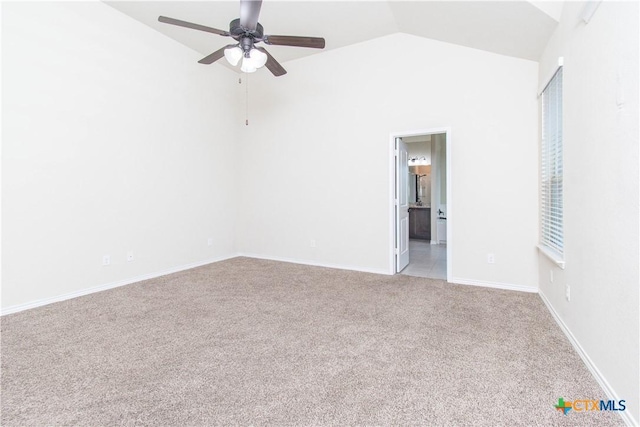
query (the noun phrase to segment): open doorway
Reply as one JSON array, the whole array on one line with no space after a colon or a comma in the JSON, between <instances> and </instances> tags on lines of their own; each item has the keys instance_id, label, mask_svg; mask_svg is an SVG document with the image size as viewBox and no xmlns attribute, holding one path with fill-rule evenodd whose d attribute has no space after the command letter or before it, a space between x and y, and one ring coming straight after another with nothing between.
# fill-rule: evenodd
<instances>
[{"instance_id":1,"label":"open doorway","mask_svg":"<svg viewBox=\"0 0 640 427\"><path fill-rule=\"evenodd\" d=\"M451 209L450 178L450 129L432 129L392 135L394 167L393 222L394 237L393 260L394 267L393 272L414 276L447 280L451 277L451 232L450 213Z\"/></svg>"}]
</instances>

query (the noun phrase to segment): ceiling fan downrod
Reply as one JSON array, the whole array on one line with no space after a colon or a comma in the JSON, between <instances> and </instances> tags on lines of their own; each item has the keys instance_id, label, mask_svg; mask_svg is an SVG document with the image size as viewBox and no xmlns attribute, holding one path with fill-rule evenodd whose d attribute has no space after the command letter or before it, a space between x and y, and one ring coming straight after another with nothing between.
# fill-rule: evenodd
<instances>
[{"instance_id":1,"label":"ceiling fan downrod","mask_svg":"<svg viewBox=\"0 0 640 427\"><path fill-rule=\"evenodd\" d=\"M248 58L250 54L251 48L252 50L254 46L254 42L252 38L250 37L245 36L245 37L240 38L239 43L241 49L242 49L244 57Z\"/></svg>"}]
</instances>

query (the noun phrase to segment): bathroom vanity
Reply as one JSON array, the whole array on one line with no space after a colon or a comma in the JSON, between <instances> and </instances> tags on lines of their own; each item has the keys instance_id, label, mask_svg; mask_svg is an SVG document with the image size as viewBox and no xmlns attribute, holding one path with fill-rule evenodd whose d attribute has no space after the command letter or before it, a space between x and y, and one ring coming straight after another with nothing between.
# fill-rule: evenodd
<instances>
[{"instance_id":1,"label":"bathroom vanity","mask_svg":"<svg viewBox=\"0 0 640 427\"><path fill-rule=\"evenodd\" d=\"M431 207L417 206L412 205L409 209L409 238L416 239L431 240Z\"/></svg>"}]
</instances>

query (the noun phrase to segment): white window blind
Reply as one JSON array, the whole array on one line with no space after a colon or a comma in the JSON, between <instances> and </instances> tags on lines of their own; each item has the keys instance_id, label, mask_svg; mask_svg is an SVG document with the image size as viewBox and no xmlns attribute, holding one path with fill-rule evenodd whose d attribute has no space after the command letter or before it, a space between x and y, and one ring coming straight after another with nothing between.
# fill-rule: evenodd
<instances>
[{"instance_id":1,"label":"white window blind","mask_svg":"<svg viewBox=\"0 0 640 427\"><path fill-rule=\"evenodd\" d=\"M542 93L542 129L541 162L541 244L551 249L562 257L564 248L563 229L563 111L562 92L563 68L560 67Z\"/></svg>"}]
</instances>

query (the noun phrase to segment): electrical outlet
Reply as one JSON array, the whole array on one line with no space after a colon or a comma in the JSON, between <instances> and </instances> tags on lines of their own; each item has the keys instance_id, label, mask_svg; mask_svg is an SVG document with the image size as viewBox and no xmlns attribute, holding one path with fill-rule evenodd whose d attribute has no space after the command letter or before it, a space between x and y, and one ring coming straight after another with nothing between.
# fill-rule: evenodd
<instances>
[{"instance_id":1,"label":"electrical outlet","mask_svg":"<svg viewBox=\"0 0 640 427\"><path fill-rule=\"evenodd\" d=\"M316 242L316 240L315 239L311 239L310 243L310 247L313 248L317 247Z\"/></svg>"},{"instance_id":2,"label":"electrical outlet","mask_svg":"<svg viewBox=\"0 0 640 427\"><path fill-rule=\"evenodd\" d=\"M103 266L107 266L110 265L110 255L104 255L103 258Z\"/></svg>"},{"instance_id":3,"label":"electrical outlet","mask_svg":"<svg viewBox=\"0 0 640 427\"><path fill-rule=\"evenodd\" d=\"M208 246L212 246L213 242L213 237L212 239L211 237L207 239L207 244Z\"/></svg>"},{"instance_id":4,"label":"electrical outlet","mask_svg":"<svg viewBox=\"0 0 640 427\"><path fill-rule=\"evenodd\" d=\"M549 279L550 283L553 283L554 278L553 275L553 270L549 270Z\"/></svg>"},{"instance_id":5,"label":"electrical outlet","mask_svg":"<svg viewBox=\"0 0 640 427\"><path fill-rule=\"evenodd\" d=\"M495 264L495 255L493 253L489 253L488 255L487 253L487 263L490 264Z\"/></svg>"},{"instance_id":6,"label":"electrical outlet","mask_svg":"<svg viewBox=\"0 0 640 427\"><path fill-rule=\"evenodd\" d=\"M134 258L133 251L128 251L127 254L127 261L130 262L134 260Z\"/></svg>"},{"instance_id":7,"label":"electrical outlet","mask_svg":"<svg viewBox=\"0 0 640 427\"><path fill-rule=\"evenodd\" d=\"M569 284L566 284L565 287L565 292L566 300L569 301L570 301L570 288Z\"/></svg>"}]
</instances>

